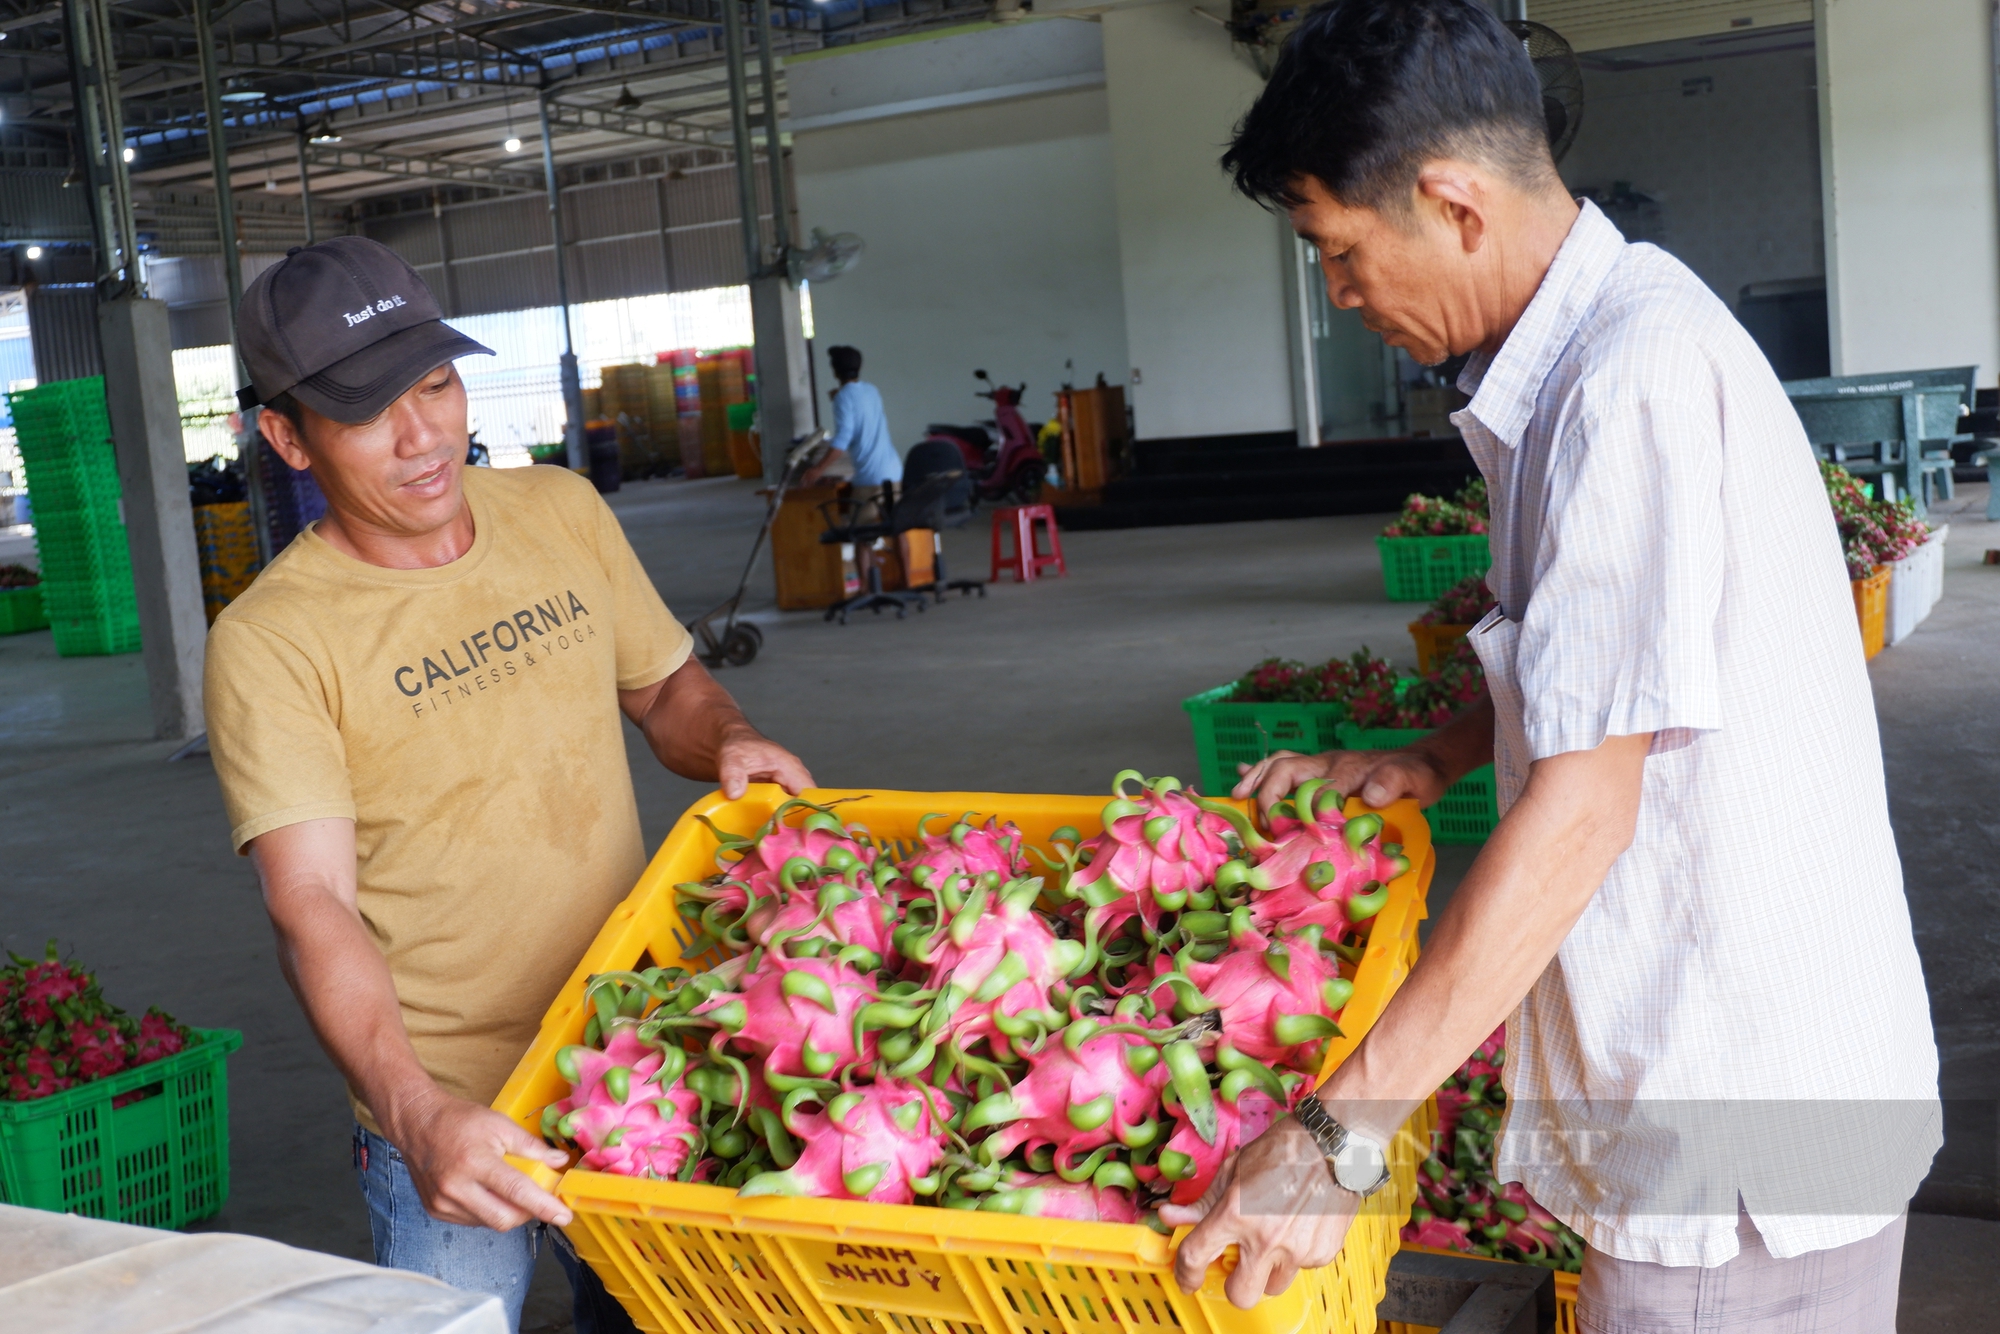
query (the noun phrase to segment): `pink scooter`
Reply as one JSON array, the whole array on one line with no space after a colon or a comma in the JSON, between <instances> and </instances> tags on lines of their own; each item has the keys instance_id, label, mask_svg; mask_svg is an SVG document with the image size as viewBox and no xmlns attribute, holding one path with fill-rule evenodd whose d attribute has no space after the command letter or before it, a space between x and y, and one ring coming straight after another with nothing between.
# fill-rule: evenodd
<instances>
[{"instance_id":1,"label":"pink scooter","mask_svg":"<svg viewBox=\"0 0 2000 1334\"><path fill-rule=\"evenodd\" d=\"M1048 464L1036 446L1034 434L1017 408L1027 386L994 385L985 369L974 370L975 377L990 387L976 395L992 400L1001 439L997 448L985 426L929 425L927 439L949 441L960 451L979 500L1004 504L1031 504L1038 500Z\"/></svg>"}]
</instances>

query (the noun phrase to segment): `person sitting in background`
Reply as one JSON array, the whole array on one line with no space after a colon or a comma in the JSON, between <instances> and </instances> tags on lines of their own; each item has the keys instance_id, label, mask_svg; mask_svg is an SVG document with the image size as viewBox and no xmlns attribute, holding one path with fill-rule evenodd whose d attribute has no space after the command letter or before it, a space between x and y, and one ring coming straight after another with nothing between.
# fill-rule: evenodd
<instances>
[{"instance_id":1,"label":"person sitting in background","mask_svg":"<svg viewBox=\"0 0 2000 1334\"><path fill-rule=\"evenodd\" d=\"M864 510L878 510L884 483L902 481L902 463L890 436L879 391L873 385L859 379L863 356L857 348L841 345L828 349L829 362L839 384L830 392L834 407L834 427L827 456L807 471L800 482L808 486L851 461L853 497L857 518L865 518Z\"/></svg>"}]
</instances>

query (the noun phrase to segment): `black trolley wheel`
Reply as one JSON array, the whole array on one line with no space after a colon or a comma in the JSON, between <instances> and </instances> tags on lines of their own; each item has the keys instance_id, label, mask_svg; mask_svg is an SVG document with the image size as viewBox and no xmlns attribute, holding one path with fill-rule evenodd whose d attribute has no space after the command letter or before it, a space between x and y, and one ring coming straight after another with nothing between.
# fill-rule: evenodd
<instances>
[{"instance_id":1,"label":"black trolley wheel","mask_svg":"<svg viewBox=\"0 0 2000 1334\"><path fill-rule=\"evenodd\" d=\"M746 666L755 660L761 646L761 638L749 625L738 625L730 630L723 639L720 652L723 660L731 666L740 667Z\"/></svg>"}]
</instances>

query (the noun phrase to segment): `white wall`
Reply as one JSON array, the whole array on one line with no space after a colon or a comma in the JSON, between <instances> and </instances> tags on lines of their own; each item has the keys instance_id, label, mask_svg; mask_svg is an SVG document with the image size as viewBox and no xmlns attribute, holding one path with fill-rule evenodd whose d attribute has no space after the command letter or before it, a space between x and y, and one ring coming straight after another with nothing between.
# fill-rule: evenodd
<instances>
[{"instance_id":1,"label":"white wall","mask_svg":"<svg viewBox=\"0 0 2000 1334\"><path fill-rule=\"evenodd\" d=\"M1824 272L1817 96L1811 31L1802 28L1779 49L1756 54L1689 59L1687 44L1603 52L1584 72L1585 112L1579 133L1561 167L1572 189L1608 192L1618 180L1659 201L1657 224L1632 239L1652 240L1683 260L1733 309L1745 284L1814 277Z\"/></svg>"},{"instance_id":2,"label":"white wall","mask_svg":"<svg viewBox=\"0 0 2000 1334\"><path fill-rule=\"evenodd\" d=\"M1109 183L1112 161L1097 25L1051 21L998 27L921 42L862 48L787 66L792 116L794 128L794 161L801 226L859 233L868 247L855 269L812 290L823 421L830 378L823 350L841 342L863 350L864 377L882 389L895 441L906 449L931 421L966 422L991 417L990 404L974 397L976 367L1005 382L1029 382L1024 411L1032 421L1048 417L1068 358L1080 385L1102 372L1117 384L1128 366L1116 223Z\"/></svg>"},{"instance_id":3,"label":"white wall","mask_svg":"<svg viewBox=\"0 0 2000 1334\"><path fill-rule=\"evenodd\" d=\"M2000 362L2000 210L1997 206L1990 0L1817 0L1821 145L1833 371L1846 374L1979 363L1979 383L1993 385Z\"/></svg>"},{"instance_id":4,"label":"white wall","mask_svg":"<svg viewBox=\"0 0 2000 1334\"><path fill-rule=\"evenodd\" d=\"M1280 228L1272 216L1234 193L1217 163L1236 122L1262 89L1261 81L1214 22L1194 14L1183 0L1106 12L1103 26L1127 341L1131 364L1143 379L1131 392L1141 439L1292 430L1294 425Z\"/></svg>"}]
</instances>

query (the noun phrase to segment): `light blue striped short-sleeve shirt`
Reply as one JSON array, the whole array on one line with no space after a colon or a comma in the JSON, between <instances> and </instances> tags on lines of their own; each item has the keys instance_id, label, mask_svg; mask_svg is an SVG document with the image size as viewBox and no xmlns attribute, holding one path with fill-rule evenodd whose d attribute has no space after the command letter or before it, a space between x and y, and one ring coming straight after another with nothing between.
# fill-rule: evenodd
<instances>
[{"instance_id":1,"label":"light blue striped short-sleeve shirt","mask_svg":"<svg viewBox=\"0 0 2000 1334\"><path fill-rule=\"evenodd\" d=\"M1903 1210L1941 1142L1935 1045L1890 822L1872 696L1836 527L1804 432L1764 357L1724 305L1683 264L1651 245L1631 244L1588 202L1530 305L1493 358L1475 357L1459 383L1473 398L1454 418L1490 486L1495 610L1473 633L1496 709L1496 768L1503 811L1520 796L1532 762L1623 735L1653 732L1635 837L1513 1019L1505 1077L1511 1107L1496 1164L1599 1248L1623 1259L1710 1267L1734 1257L1739 1198L1774 1256L1828 1248L1871 1236Z\"/></svg>"}]
</instances>

